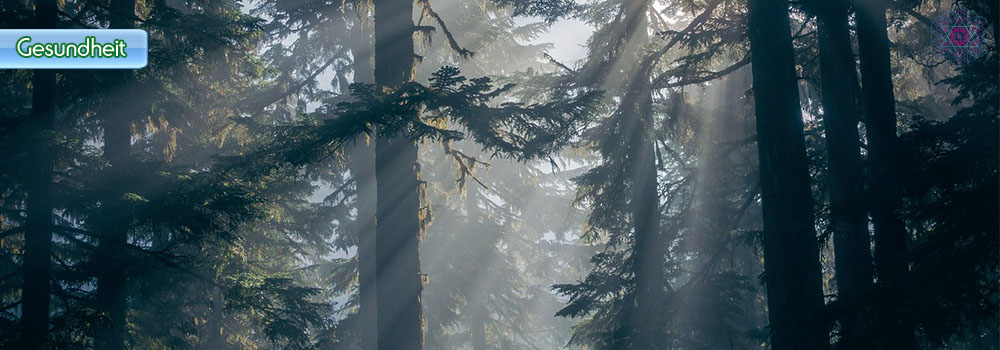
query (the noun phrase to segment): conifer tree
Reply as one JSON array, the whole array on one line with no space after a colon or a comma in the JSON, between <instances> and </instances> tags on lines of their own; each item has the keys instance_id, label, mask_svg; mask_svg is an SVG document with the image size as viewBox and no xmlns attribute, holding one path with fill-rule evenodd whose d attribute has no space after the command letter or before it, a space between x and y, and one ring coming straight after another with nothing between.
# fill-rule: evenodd
<instances>
[{"instance_id":1,"label":"conifer tree","mask_svg":"<svg viewBox=\"0 0 1000 350\"><path fill-rule=\"evenodd\" d=\"M639 348L704 346L720 341L720 335L733 340L738 304L747 287L738 273L721 268L718 256L737 247L726 236L741 226L740 220L722 219L727 206L712 204L726 199L707 194L719 162L746 143L733 141L737 146L719 155L711 154L714 133L723 128L708 121L712 112L689 105L682 87L710 82L735 71L746 63L742 60L720 71L709 71L718 59L740 49L741 39L734 39L731 33L741 33L741 12L721 11L715 9L742 10L737 2L708 1L673 3L695 14L680 30L672 30L660 16L650 11L635 11L649 16L648 24L632 32L652 31L661 37L646 48L631 48L623 43L631 26L625 20L629 7L620 2L599 3L592 10L598 29L591 41L590 59L579 70L568 73L587 83L604 81L622 96L615 112L594 131L596 149L602 154L602 163L577 179L582 199L593 203L588 234L607 233L607 251L593 256L594 271L576 285L557 285L556 289L571 299L559 315L590 318L575 331L573 342L604 348L635 346ZM644 110L647 116L638 128L655 133L642 144L650 144L646 164L654 170L643 176L661 184L644 189L632 187L638 166L624 166L631 161L625 150L638 149L627 136L617 134L631 112ZM634 263L643 256L659 265L651 271L662 274L651 291L670 301L634 309L641 279ZM628 212L638 200L631 193L646 196L653 194L660 228L641 238L635 230L638 211ZM685 316L684 311L694 305L725 311L703 318ZM652 322L624 321L635 316L656 319ZM719 211L700 212L712 206ZM638 336L641 331L655 336ZM673 51L682 46L687 52Z\"/></svg>"},{"instance_id":2,"label":"conifer tree","mask_svg":"<svg viewBox=\"0 0 1000 350\"><path fill-rule=\"evenodd\" d=\"M27 141L35 145L37 155L33 155L32 171L25 172L24 186L27 197L25 204L26 219L24 233L23 281L21 292L20 348L46 348L49 326L51 270L50 262L52 251L53 201L53 176L56 147L55 125L57 120L57 85L56 70L34 70L32 78L32 101L28 124L31 136ZM34 24L36 28L48 28L53 29L57 27L57 1L42 0L36 3Z\"/></svg>"},{"instance_id":3,"label":"conifer tree","mask_svg":"<svg viewBox=\"0 0 1000 350\"><path fill-rule=\"evenodd\" d=\"M849 4L843 1L809 2L808 6L816 12L818 27L818 42L822 87L823 122L826 139L826 149L828 162L830 207L829 220L833 232L838 300L842 306L843 315L840 319L840 340L838 346L846 349L857 347L858 328L862 322L860 316L864 311L860 304L864 297L871 289L872 272L870 235L867 222L867 201L865 197L858 131L860 94L848 20Z\"/></svg>"},{"instance_id":4,"label":"conifer tree","mask_svg":"<svg viewBox=\"0 0 1000 350\"><path fill-rule=\"evenodd\" d=\"M366 139L355 142L348 155L351 173L355 183L356 197L355 207L357 211L356 228L358 247L357 265L358 283L359 324L362 350L377 350L377 311L376 244L376 207L375 158L374 141ZM373 83L372 52L372 37L371 28L365 24L369 16L364 12L359 12L353 30L354 38L351 50L354 81L361 83Z\"/></svg>"},{"instance_id":5,"label":"conifer tree","mask_svg":"<svg viewBox=\"0 0 1000 350\"><path fill-rule=\"evenodd\" d=\"M881 0L860 0L855 7L857 25L861 80L870 169L870 195L871 213L875 244L874 257L877 284L890 295L895 291L906 290L902 283L908 269L907 254L907 234L905 225L898 213L901 205L900 189L895 179L898 175L898 159L901 154L897 143L895 100L893 89L886 16L886 2ZM900 349L912 349L916 347L913 329L898 311L906 306L894 303L889 296L881 301L876 312L880 317L878 322L887 324L887 342Z\"/></svg>"},{"instance_id":6,"label":"conifer tree","mask_svg":"<svg viewBox=\"0 0 1000 350\"><path fill-rule=\"evenodd\" d=\"M101 200L101 206L104 211L106 226L100 228L99 253L95 259L99 269L97 283L97 302L102 318L101 324L95 335L95 346L101 349L112 350L125 350L127 302L128 288L126 283L127 278L120 252L122 247L128 245L128 233L130 222L121 217L125 210L118 203L124 199L126 191L124 187L128 180L126 174L131 166L129 152L131 144L131 122L134 117L134 98L131 90L135 85L131 83L133 73L129 71L112 71L109 78L111 94L104 108L103 142L104 156L109 165L109 186L106 190L106 197ZM134 28L135 0L114 0L110 7L112 29L130 29Z\"/></svg>"},{"instance_id":7,"label":"conifer tree","mask_svg":"<svg viewBox=\"0 0 1000 350\"><path fill-rule=\"evenodd\" d=\"M797 90L787 3L779 0L750 0L748 6L748 34L750 42L761 186L761 196L764 228L762 242L765 266L765 276L770 324L770 344L773 349L822 349L828 346L825 323L820 316L823 305L817 240L813 224L814 217L803 135L803 126Z\"/></svg>"},{"instance_id":8,"label":"conifer tree","mask_svg":"<svg viewBox=\"0 0 1000 350\"><path fill-rule=\"evenodd\" d=\"M405 134L377 138L375 148L375 173L377 194L376 207L376 259L377 329L379 349L424 349L423 320L420 299L422 287L418 243L420 235L420 194L419 165L417 161L417 144ZM412 21L413 2L408 0L375 0L374 5L374 81L378 88L387 91L397 90L412 79L415 55L412 36L415 28Z\"/></svg>"}]
</instances>

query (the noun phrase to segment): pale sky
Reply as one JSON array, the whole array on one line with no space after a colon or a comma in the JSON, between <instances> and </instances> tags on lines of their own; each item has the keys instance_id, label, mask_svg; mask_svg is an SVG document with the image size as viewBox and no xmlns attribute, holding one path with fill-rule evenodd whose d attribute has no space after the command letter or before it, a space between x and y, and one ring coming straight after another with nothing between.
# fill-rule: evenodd
<instances>
[{"instance_id":1,"label":"pale sky","mask_svg":"<svg viewBox=\"0 0 1000 350\"><path fill-rule=\"evenodd\" d=\"M548 53L555 59L568 66L573 67L577 60L583 59L586 54L585 43L592 33L594 29L583 21L572 19L564 19L556 22L552 25L548 32L542 35L533 42L538 43L552 43L555 47Z\"/></svg>"}]
</instances>

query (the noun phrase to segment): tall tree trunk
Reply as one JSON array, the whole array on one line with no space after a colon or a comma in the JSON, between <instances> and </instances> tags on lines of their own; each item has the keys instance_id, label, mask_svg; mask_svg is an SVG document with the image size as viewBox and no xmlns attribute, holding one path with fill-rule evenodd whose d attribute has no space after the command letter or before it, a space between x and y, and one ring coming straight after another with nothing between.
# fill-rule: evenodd
<instances>
[{"instance_id":1,"label":"tall tree trunk","mask_svg":"<svg viewBox=\"0 0 1000 350\"><path fill-rule=\"evenodd\" d=\"M423 349L423 325L420 295L422 290L418 244L420 232L419 203L419 165L417 161L417 144L404 133L390 138L378 138L376 145L376 179L377 183L376 228L376 257L378 348L384 350L397 349L418 350ZM374 73L376 85L384 89L394 89L411 80L414 67L412 0L374 0L375 64Z\"/></svg>"},{"instance_id":2,"label":"tall tree trunk","mask_svg":"<svg viewBox=\"0 0 1000 350\"><path fill-rule=\"evenodd\" d=\"M486 336L486 321L490 316L486 306L490 288L486 279L481 277L487 272L485 268L475 269L474 276L470 276L470 284L483 288L480 294L476 295L468 304L469 312L468 324L470 340L473 350L485 350L489 349ZM479 196L479 189L477 184L467 184L466 189L466 196L465 200L467 217L467 224L471 234L481 234L479 220L481 213L478 200ZM487 241L486 245L488 250L485 254L492 252L492 241ZM480 255L484 261L493 261L484 255ZM473 238L482 244L482 237Z\"/></svg>"},{"instance_id":3,"label":"tall tree trunk","mask_svg":"<svg viewBox=\"0 0 1000 350\"><path fill-rule=\"evenodd\" d=\"M20 324L20 346L24 349L42 349L46 347L49 324L51 269L50 262L53 222L53 207L51 190L53 175L55 146L52 134L55 128L56 110L55 101L57 84L54 70L38 69L33 71L32 86L32 105L29 124L34 138L33 144L38 146L39 152L33 156L35 162L26 173L25 188L27 195L26 205L25 242L23 264L22 306ZM57 21L57 2L53 0L41 0L36 3L35 23L37 28L55 28Z\"/></svg>"},{"instance_id":4,"label":"tall tree trunk","mask_svg":"<svg viewBox=\"0 0 1000 350\"><path fill-rule=\"evenodd\" d=\"M799 101L788 14L788 2L781 0L750 0L748 6L748 32L752 54L753 90L757 125L763 219L763 250L765 262L765 279L768 301L771 345L773 350L800 349L823 349L828 347L825 326L820 317L820 311L823 305L818 247L814 226L814 215L803 134L803 125Z\"/></svg>"},{"instance_id":5,"label":"tall tree trunk","mask_svg":"<svg viewBox=\"0 0 1000 350\"><path fill-rule=\"evenodd\" d=\"M655 147L653 136L652 99L649 64L641 64L629 71L629 76L624 87L624 95L620 104L618 117L625 133L622 146L625 151L629 187L631 191L628 211L633 224L632 268L634 272L635 300L629 307L624 320L630 349L656 350L665 345L661 338L663 321L657 318L662 312L662 302L665 283L664 275L665 249L660 224ZM624 50L627 54L619 59L646 62L642 48L649 41L647 29L648 23L647 16L650 3L645 0L626 0L625 5L624 32Z\"/></svg>"},{"instance_id":6,"label":"tall tree trunk","mask_svg":"<svg viewBox=\"0 0 1000 350\"><path fill-rule=\"evenodd\" d=\"M628 148L631 166L630 181L632 188L630 210L634 228L633 260L635 275L636 298L630 327L631 349L658 349L664 346L661 335L663 322L657 318L662 312L662 302L665 283L664 274L665 248L660 227L660 216L657 185L657 175L655 149L652 132L652 102L648 84L648 77L643 77L638 85L629 87L640 90L635 109L630 110L624 117L631 119L626 122L631 131ZM631 103L628 98L625 103Z\"/></svg>"},{"instance_id":7,"label":"tall tree trunk","mask_svg":"<svg viewBox=\"0 0 1000 350\"><path fill-rule=\"evenodd\" d=\"M127 279L122 247L128 244L128 224L121 201L124 190L120 189L122 181L126 181L125 171L130 140L129 126L126 121L109 114L105 120L105 137L104 152L111 165L111 185L106 191L104 199L101 235L97 254L98 275L96 296L98 308L102 315L95 337L95 347L99 350L125 350L127 302Z\"/></svg>"},{"instance_id":8,"label":"tall tree trunk","mask_svg":"<svg viewBox=\"0 0 1000 350\"><path fill-rule=\"evenodd\" d=\"M350 169L355 181L356 189L356 203L357 215L356 228L358 236L359 310L361 350L377 350L377 335L376 250L376 188L374 179L375 175L375 152L373 143L366 139L357 141L350 154ZM367 29L365 20L359 19L356 24L351 50L353 60L354 82L361 83L373 83L373 69L371 65L371 36Z\"/></svg>"},{"instance_id":9,"label":"tall tree trunk","mask_svg":"<svg viewBox=\"0 0 1000 350\"><path fill-rule=\"evenodd\" d=\"M127 244L128 230L128 218L122 200L125 190L122 185L129 182L127 176L129 165L129 151L131 140L131 107L134 102L131 96L132 70L117 70L109 73L112 86L104 110L104 155L110 166L110 185L102 199L103 214L97 260L98 265L97 298L98 307L103 316L103 321L99 324L95 339L95 347L100 350L125 350L127 303L127 278L122 257L122 248ZM134 29L135 0L113 0L111 4L112 15L109 26L114 29Z\"/></svg>"},{"instance_id":10,"label":"tall tree trunk","mask_svg":"<svg viewBox=\"0 0 1000 350\"><path fill-rule=\"evenodd\" d=\"M848 21L849 5L846 1L836 0L816 4L818 12L820 62L822 86L823 120L827 144L830 206L830 223L833 233L838 298L843 310L840 325L841 339L837 346L844 349L854 349L862 345L857 343L858 305L862 296L870 287L872 276L871 245L867 219L867 202L864 197L860 143L858 132L859 89Z\"/></svg>"},{"instance_id":11,"label":"tall tree trunk","mask_svg":"<svg viewBox=\"0 0 1000 350\"><path fill-rule=\"evenodd\" d=\"M657 172L655 164L655 152L651 132L651 124L642 123L650 127L639 130L642 134L636 142L639 148L634 155L636 160L632 182L637 193L633 193L632 204L632 216L635 221L635 239L634 256L636 280L636 310L633 325L632 349L659 349L665 345L661 340L663 322L657 317L663 313L662 305L663 291L665 286L664 271L665 248L660 227L660 217L657 186Z\"/></svg>"},{"instance_id":12,"label":"tall tree trunk","mask_svg":"<svg viewBox=\"0 0 1000 350\"><path fill-rule=\"evenodd\" d=\"M879 288L888 296L894 294L908 270L906 258L907 244L907 232L903 222L896 214L901 205L901 190L898 186L896 163L898 152L897 147L895 107L886 19L886 4L884 0L860 0L856 6L861 77L867 135L870 170L871 214L875 240L875 265ZM885 337L887 343L898 349L912 349L916 346L913 329L895 309L905 306L894 303L879 303L880 323L886 325Z\"/></svg>"}]
</instances>

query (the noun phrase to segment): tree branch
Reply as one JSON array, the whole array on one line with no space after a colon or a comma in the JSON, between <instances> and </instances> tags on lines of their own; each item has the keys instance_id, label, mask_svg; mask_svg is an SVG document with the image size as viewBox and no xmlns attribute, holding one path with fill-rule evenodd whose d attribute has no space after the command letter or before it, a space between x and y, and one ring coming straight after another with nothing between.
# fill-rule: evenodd
<instances>
[{"instance_id":1,"label":"tree branch","mask_svg":"<svg viewBox=\"0 0 1000 350\"><path fill-rule=\"evenodd\" d=\"M436 21L445 35L449 43L449 46L463 58L468 59L473 57L475 53L460 46L457 41L447 27L443 20L431 7L429 0L419 0L418 2L423 9L424 13Z\"/></svg>"},{"instance_id":2,"label":"tree branch","mask_svg":"<svg viewBox=\"0 0 1000 350\"><path fill-rule=\"evenodd\" d=\"M693 78L685 79L675 82L670 83L662 81L667 77L659 77L652 87L656 89L679 87L707 82L721 78L737 70L750 63L750 56L746 55L744 58L730 66L719 71L702 73L703 75Z\"/></svg>"}]
</instances>

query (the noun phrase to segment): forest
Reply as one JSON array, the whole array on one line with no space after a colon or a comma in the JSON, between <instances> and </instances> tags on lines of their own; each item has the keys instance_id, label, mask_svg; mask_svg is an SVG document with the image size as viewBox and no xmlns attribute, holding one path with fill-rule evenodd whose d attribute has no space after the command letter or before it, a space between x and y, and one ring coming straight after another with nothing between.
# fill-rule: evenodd
<instances>
[{"instance_id":1,"label":"forest","mask_svg":"<svg viewBox=\"0 0 1000 350\"><path fill-rule=\"evenodd\" d=\"M142 69L0 69L0 350L247 350L770 349L1000 349L1000 88L1000 2L989 0L0 0L0 29L140 29L148 33L148 64Z\"/></svg>"}]
</instances>

